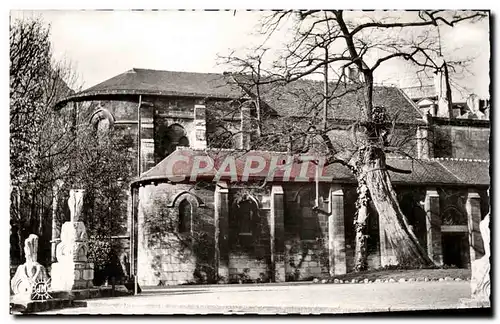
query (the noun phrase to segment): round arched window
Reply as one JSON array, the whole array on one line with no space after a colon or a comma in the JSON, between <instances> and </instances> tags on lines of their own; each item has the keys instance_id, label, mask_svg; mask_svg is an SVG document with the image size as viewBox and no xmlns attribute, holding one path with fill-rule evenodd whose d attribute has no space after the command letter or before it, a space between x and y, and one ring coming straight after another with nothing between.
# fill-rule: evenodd
<instances>
[{"instance_id":1,"label":"round arched window","mask_svg":"<svg viewBox=\"0 0 500 324\"><path fill-rule=\"evenodd\" d=\"M107 134L113 128L115 120L113 116L108 110L101 108L100 108L94 112L91 117L91 124L98 134Z\"/></svg>"},{"instance_id":2,"label":"round arched window","mask_svg":"<svg viewBox=\"0 0 500 324\"><path fill-rule=\"evenodd\" d=\"M167 145L165 155L166 156L172 153L178 146L182 146L189 147L189 141L186 135L187 135L185 129L181 125L177 124L172 124L167 128L166 133L166 139Z\"/></svg>"}]
</instances>

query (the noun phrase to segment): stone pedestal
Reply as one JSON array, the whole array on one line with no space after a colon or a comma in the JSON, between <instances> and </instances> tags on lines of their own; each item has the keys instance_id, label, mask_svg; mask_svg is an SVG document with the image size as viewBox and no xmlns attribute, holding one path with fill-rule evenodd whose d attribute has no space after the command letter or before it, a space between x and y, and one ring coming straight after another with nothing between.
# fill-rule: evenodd
<instances>
[{"instance_id":1,"label":"stone pedestal","mask_svg":"<svg viewBox=\"0 0 500 324\"><path fill-rule=\"evenodd\" d=\"M328 218L328 236L329 258L329 265L330 267L329 272L331 276L345 274L346 272L346 261L345 238L344 215L344 196L342 188L339 186L332 186L330 189L330 210L331 214Z\"/></svg>"},{"instance_id":2,"label":"stone pedestal","mask_svg":"<svg viewBox=\"0 0 500 324\"><path fill-rule=\"evenodd\" d=\"M283 188L278 185L273 185L271 191L271 202L270 225L270 238L271 260L273 271L273 282L285 282L285 261L284 230L284 195Z\"/></svg>"},{"instance_id":3,"label":"stone pedestal","mask_svg":"<svg viewBox=\"0 0 500 324\"><path fill-rule=\"evenodd\" d=\"M93 286L92 282L94 273L94 264L87 261L88 246L87 245L88 239L84 223L80 221L80 213L83 200L83 190L71 190L70 194L70 198L68 202L71 214L71 221L64 223L61 228L61 241L56 248L56 257L58 262L52 264L51 274L52 280L52 290L57 291L67 291L91 288Z\"/></svg>"}]
</instances>

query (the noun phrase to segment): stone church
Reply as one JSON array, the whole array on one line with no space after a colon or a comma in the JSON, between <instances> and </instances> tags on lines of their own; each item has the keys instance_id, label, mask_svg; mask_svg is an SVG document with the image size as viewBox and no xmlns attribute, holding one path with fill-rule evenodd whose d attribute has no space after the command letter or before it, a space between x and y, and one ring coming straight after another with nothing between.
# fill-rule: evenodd
<instances>
[{"instance_id":1,"label":"stone church","mask_svg":"<svg viewBox=\"0 0 500 324\"><path fill-rule=\"evenodd\" d=\"M130 271L142 286L180 284L194 282L277 282L303 280L324 276L344 274L353 270L355 242L354 225L356 193L355 179L347 168L339 164L325 166L319 178L312 163L305 169L302 180L281 174L269 180L264 173L255 172L242 177L241 168L250 155L279 163L292 155L304 152L304 140L296 140L319 123L314 112L322 110L323 82L305 80L259 89L260 94L240 76L229 74L212 74L133 69L60 101L56 108L76 111L85 107L88 120L98 129L128 134L134 137L135 179L130 185L126 234L114 237L121 242L130 264ZM395 87L375 86L374 105L383 107L393 120L393 140L400 149L388 155L388 164L407 173L390 173L401 207L421 244L436 264L466 268L484 253L479 232L479 222L489 211L489 153L490 123L483 107L464 108L476 112L460 119L452 109L441 109L442 100L439 89L424 102ZM357 121L363 101L361 91L351 82L337 88L332 82L331 89L340 93L328 103L328 135L338 151L347 150L354 140L351 125ZM373 208L369 220L369 268L380 268L394 263L394 249L379 223L377 212ZM200 156L217 161L232 155L238 173L236 177L217 177L208 171L193 179L188 163L179 163L179 158L192 159ZM256 118L262 121L262 129L256 130Z\"/></svg>"}]
</instances>

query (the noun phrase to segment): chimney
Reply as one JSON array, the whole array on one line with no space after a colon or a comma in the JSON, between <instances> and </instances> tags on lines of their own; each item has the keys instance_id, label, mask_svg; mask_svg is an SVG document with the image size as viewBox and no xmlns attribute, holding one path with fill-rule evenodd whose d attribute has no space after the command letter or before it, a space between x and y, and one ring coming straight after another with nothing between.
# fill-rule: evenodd
<instances>
[{"instance_id":1,"label":"chimney","mask_svg":"<svg viewBox=\"0 0 500 324\"><path fill-rule=\"evenodd\" d=\"M429 124L425 125L417 126L416 139L417 137L417 159L429 159L433 157L433 140L431 128Z\"/></svg>"},{"instance_id":2,"label":"chimney","mask_svg":"<svg viewBox=\"0 0 500 324\"><path fill-rule=\"evenodd\" d=\"M240 138L241 140L240 145L240 149L246 150L250 150L254 133L256 128L254 124L255 107L253 101L247 101L242 105L241 110L241 134Z\"/></svg>"},{"instance_id":3,"label":"chimney","mask_svg":"<svg viewBox=\"0 0 500 324\"><path fill-rule=\"evenodd\" d=\"M206 109L205 105L196 104L194 107L194 113L195 135L195 140L192 146L195 149L206 149L207 145L206 138L206 119L205 115Z\"/></svg>"},{"instance_id":4,"label":"chimney","mask_svg":"<svg viewBox=\"0 0 500 324\"><path fill-rule=\"evenodd\" d=\"M453 116L452 109L451 94L451 90L449 86L449 80L448 69L446 63L441 56L439 57L437 62L439 67L435 73L434 80L435 88L437 96L437 117L451 118Z\"/></svg>"}]
</instances>

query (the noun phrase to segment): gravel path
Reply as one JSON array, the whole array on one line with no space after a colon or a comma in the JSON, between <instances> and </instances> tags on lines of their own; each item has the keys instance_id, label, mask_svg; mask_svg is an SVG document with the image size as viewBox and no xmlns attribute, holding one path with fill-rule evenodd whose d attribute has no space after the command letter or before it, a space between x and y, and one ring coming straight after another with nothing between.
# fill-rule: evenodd
<instances>
[{"instance_id":1,"label":"gravel path","mask_svg":"<svg viewBox=\"0 0 500 324\"><path fill-rule=\"evenodd\" d=\"M150 290L136 296L88 300L87 308L75 308L46 312L42 314L178 314L182 313L191 314L224 313L233 312L244 313L339 313L377 311L392 311L434 309L451 309L460 308L460 299L470 297L469 282L426 282L351 284L339 284L279 285L263 285L259 286L245 285L231 285L204 287L179 287Z\"/></svg>"}]
</instances>

